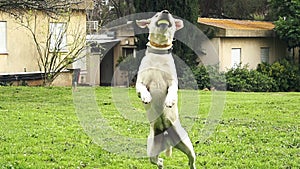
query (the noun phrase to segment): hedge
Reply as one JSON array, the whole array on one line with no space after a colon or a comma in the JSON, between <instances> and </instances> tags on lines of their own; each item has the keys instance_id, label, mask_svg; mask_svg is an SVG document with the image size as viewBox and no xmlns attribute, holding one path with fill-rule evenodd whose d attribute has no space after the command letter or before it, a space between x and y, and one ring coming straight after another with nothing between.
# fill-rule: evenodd
<instances>
[{"instance_id":1,"label":"hedge","mask_svg":"<svg viewBox=\"0 0 300 169\"><path fill-rule=\"evenodd\" d=\"M293 64L286 60L283 60L270 64L265 63L259 64L256 70L250 70L247 65L242 67L242 64L235 68L230 69L225 72L219 72L218 66L199 66L193 69L192 70L198 85L198 89L206 89L204 88L212 89L212 88L220 90L236 91L259 92L276 92L283 91L281 92L294 91L300 91L300 71L298 65Z\"/></svg>"}]
</instances>

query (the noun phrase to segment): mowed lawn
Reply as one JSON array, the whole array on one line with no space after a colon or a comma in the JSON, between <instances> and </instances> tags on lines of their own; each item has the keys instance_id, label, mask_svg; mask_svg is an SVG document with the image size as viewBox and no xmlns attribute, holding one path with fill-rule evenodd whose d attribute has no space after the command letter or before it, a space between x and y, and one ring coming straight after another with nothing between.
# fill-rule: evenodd
<instances>
[{"instance_id":1,"label":"mowed lawn","mask_svg":"<svg viewBox=\"0 0 300 169\"><path fill-rule=\"evenodd\" d=\"M156 169L147 158L138 158L133 154L124 155L112 153L105 150L91 138L83 128L75 109L71 88L44 87L0 87L0 168L97 168L114 169L118 168L131 169ZM194 112L193 121L188 132L193 142L197 157L197 168L300 168L300 93L240 93L226 92L226 102L222 116L213 132L204 142L199 142L204 124L211 105L212 92L200 91L181 91L200 98L200 107L198 112ZM96 102L101 113L114 130L128 137L134 137L147 138L149 128L147 123L132 122L121 115L114 104L110 88L99 87L95 88ZM166 169L176 169L188 168L186 156L175 149L171 158L163 155ZM129 89L129 94L135 109L143 112L143 108L133 89ZM83 87L77 90L84 90Z\"/></svg>"}]
</instances>

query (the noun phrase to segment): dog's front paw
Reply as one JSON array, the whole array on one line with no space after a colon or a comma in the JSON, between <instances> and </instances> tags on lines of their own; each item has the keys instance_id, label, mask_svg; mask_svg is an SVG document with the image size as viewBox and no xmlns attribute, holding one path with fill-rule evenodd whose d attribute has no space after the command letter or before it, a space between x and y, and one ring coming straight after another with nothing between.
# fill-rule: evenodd
<instances>
[{"instance_id":1,"label":"dog's front paw","mask_svg":"<svg viewBox=\"0 0 300 169\"><path fill-rule=\"evenodd\" d=\"M142 102L146 104L150 103L152 99L151 94L147 91L143 92L141 92L140 95Z\"/></svg>"},{"instance_id":2,"label":"dog's front paw","mask_svg":"<svg viewBox=\"0 0 300 169\"><path fill-rule=\"evenodd\" d=\"M177 95L168 94L165 100L165 105L170 108L176 103L177 99Z\"/></svg>"}]
</instances>

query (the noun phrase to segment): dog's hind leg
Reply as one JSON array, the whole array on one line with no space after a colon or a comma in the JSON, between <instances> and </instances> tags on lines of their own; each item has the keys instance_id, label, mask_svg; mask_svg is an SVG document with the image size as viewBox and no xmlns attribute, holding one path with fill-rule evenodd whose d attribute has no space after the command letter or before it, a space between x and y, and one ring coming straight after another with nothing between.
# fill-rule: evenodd
<instances>
[{"instance_id":1,"label":"dog's hind leg","mask_svg":"<svg viewBox=\"0 0 300 169\"><path fill-rule=\"evenodd\" d=\"M189 159L189 163L190 169L196 169L195 163L196 159L196 158L193 148L192 144L189 138L190 137L187 137L185 138L176 145L175 148L179 149L181 151L186 154Z\"/></svg>"},{"instance_id":2,"label":"dog's hind leg","mask_svg":"<svg viewBox=\"0 0 300 169\"><path fill-rule=\"evenodd\" d=\"M150 158L150 162L155 165L158 165L156 166L160 169L163 169L163 159L162 158L158 158L158 155L151 157Z\"/></svg>"},{"instance_id":3,"label":"dog's hind leg","mask_svg":"<svg viewBox=\"0 0 300 169\"><path fill-rule=\"evenodd\" d=\"M150 162L155 165L160 169L163 169L163 159L161 158L159 158L159 154L163 151L163 141L164 143L163 135L158 135L154 136L154 132L153 128L150 128L150 134L148 138L147 147L147 151L148 155L150 158Z\"/></svg>"},{"instance_id":4,"label":"dog's hind leg","mask_svg":"<svg viewBox=\"0 0 300 169\"><path fill-rule=\"evenodd\" d=\"M150 156L150 162L155 165L160 169L163 169L163 159L158 157L160 156L159 155L161 151L160 149L161 145L161 144L157 142L156 143L148 145L150 150L147 150L151 152L148 152ZM154 138L153 142L155 140Z\"/></svg>"}]
</instances>

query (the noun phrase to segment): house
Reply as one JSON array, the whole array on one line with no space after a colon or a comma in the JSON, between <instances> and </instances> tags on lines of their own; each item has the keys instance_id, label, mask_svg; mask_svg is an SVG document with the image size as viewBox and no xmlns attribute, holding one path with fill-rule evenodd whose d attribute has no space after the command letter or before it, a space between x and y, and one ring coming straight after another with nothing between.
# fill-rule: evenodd
<instances>
[{"instance_id":1,"label":"house","mask_svg":"<svg viewBox=\"0 0 300 169\"><path fill-rule=\"evenodd\" d=\"M136 46L135 44L136 40L132 20L124 23L108 27L109 28L103 28L100 32L96 32L87 36L87 42L89 45L88 54L85 62L86 72L81 72L82 76L81 75L80 79L86 79L80 82L90 85L95 85L108 86L112 85L121 86L129 86L128 71L122 71L118 69L119 60L121 57L125 58L131 55L134 57L136 52Z\"/></svg>"},{"instance_id":2,"label":"house","mask_svg":"<svg viewBox=\"0 0 300 169\"><path fill-rule=\"evenodd\" d=\"M22 21L5 12L0 12L0 81L11 82L17 84L21 81L25 81L29 85L40 85L43 72L41 65L39 52L46 52L50 49L50 53L54 51L55 47L60 49L58 57L61 57L71 52L71 50L75 48L73 44L76 44L79 49L85 46L86 26L86 9L92 9L94 5L87 0L79 4L72 6L70 15L66 16L61 16L57 18L53 18L41 11L36 11L27 13L22 17ZM63 69L63 73L52 83L55 85L63 86L71 84L72 78L69 71ZM83 40L81 44L77 43L79 38ZM35 41L31 33L34 33ZM68 68L73 69L72 65ZM56 41L60 39L59 43ZM39 47L36 46L38 42Z\"/></svg>"},{"instance_id":3,"label":"house","mask_svg":"<svg viewBox=\"0 0 300 169\"><path fill-rule=\"evenodd\" d=\"M224 19L204 18L198 18L198 23L200 24L200 28L205 34L209 36L210 42L203 43L202 49L207 50L212 46L215 48L216 52L219 57L219 63L220 71L225 71L231 68L235 67L240 64L240 63L244 65L248 64L250 69L255 69L259 63L265 62L272 63L283 57L287 56L287 45L282 41L278 39L273 30L274 24L270 22L257 21L241 20Z\"/></svg>"}]
</instances>

